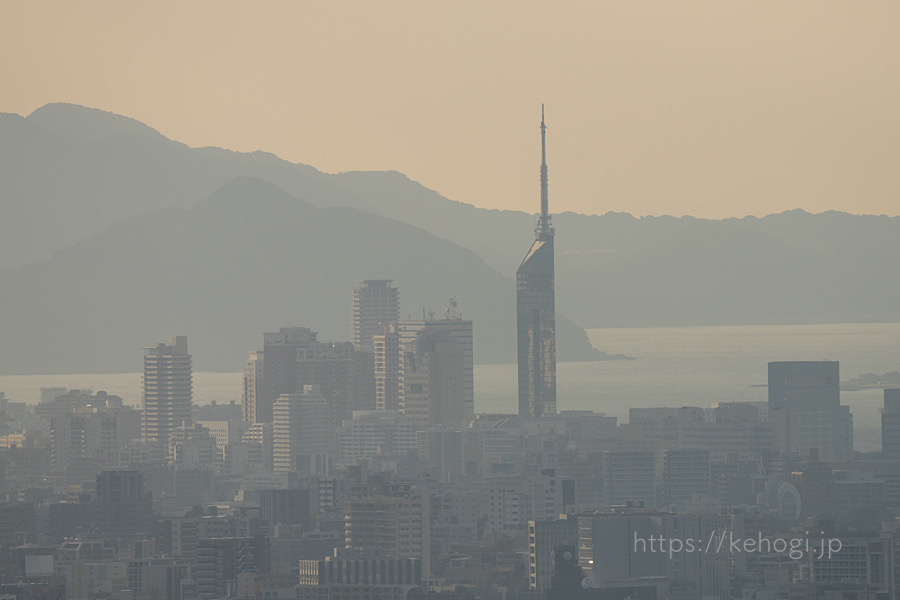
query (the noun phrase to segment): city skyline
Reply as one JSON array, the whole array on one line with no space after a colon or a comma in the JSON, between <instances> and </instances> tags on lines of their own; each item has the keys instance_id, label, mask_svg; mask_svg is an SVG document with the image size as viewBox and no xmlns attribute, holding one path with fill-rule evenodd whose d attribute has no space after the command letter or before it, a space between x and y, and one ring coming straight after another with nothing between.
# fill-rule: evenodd
<instances>
[{"instance_id":1,"label":"city skyline","mask_svg":"<svg viewBox=\"0 0 900 600\"><path fill-rule=\"evenodd\" d=\"M784 4L771 1L744 6L695 1L676 4L630 3L557 8L534 2L515 6L425 5L351 3L343 7L273 4L250 11L235 2L208 5L140 4L112 7L98 3L14 4L0 26L0 49L13 59L0 66L6 92L0 110L25 115L49 102L71 102L129 115L190 146L215 146L246 152L261 150L326 171L396 170L451 199L486 208L533 211L533 191L525 182L534 151L520 125L540 101L552 108L558 133L554 138L559 212L693 215L712 218L770 214L796 208L896 215L896 112L900 91L895 28L900 8L890 4L850 5L838 2Z\"/></svg>"},{"instance_id":2,"label":"city skyline","mask_svg":"<svg viewBox=\"0 0 900 600\"><path fill-rule=\"evenodd\" d=\"M728 4L691 0L676 4L402 3L121 3L50 3L10 6L0 23L0 78L14 91L3 100L23 114L0 114L0 449L0 599L102 600L890 600L900 597L900 217L842 214L828 208L895 211L900 56L894 24L900 7L822 2ZM550 206L548 153L554 165L554 205ZM712 218L632 216L689 212Z\"/></svg>"}]
</instances>

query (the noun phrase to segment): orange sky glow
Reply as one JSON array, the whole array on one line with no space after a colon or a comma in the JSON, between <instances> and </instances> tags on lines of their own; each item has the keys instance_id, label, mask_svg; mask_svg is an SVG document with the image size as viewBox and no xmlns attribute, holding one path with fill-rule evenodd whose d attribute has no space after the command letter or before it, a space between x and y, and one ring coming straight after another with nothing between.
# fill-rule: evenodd
<instances>
[{"instance_id":1,"label":"orange sky glow","mask_svg":"<svg viewBox=\"0 0 900 600\"><path fill-rule=\"evenodd\" d=\"M900 207L900 2L817 1L541 2L410 1L266 2L211 1L97 2L4 2L0 24L0 111L26 115L47 102L71 102L131 116L190 146L217 146L242 151L265 150L324 171L397 170L452 199L482 207L536 212L539 208L540 104L546 103L551 212L666 214L718 218L798 209L898 215Z\"/></svg>"}]
</instances>

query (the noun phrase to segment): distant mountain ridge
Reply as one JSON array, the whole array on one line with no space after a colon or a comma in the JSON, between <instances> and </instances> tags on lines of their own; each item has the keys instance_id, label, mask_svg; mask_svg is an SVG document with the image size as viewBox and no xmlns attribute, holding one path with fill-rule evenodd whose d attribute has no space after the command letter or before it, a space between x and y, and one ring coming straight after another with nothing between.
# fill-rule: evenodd
<instances>
[{"instance_id":1,"label":"distant mountain ridge","mask_svg":"<svg viewBox=\"0 0 900 600\"><path fill-rule=\"evenodd\" d=\"M473 319L478 362L511 362L515 354L514 281L490 268L472 252L409 225L349 207L320 208L288 194L266 180L244 177L231 181L189 208L169 207L131 217L38 263L0 272L4 292L0 300L0 373L129 371L140 367L140 347L154 344L173 332L188 335L196 369L231 371L241 370L247 350L259 347L262 332L293 325L310 326L326 341L348 340L353 282L374 276L392 278L399 289L404 315L415 306L438 308L452 296L458 297L463 317ZM583 359L597 358L583 331L562 318L557 332L563 355Z\"/></svg>"},{"instance_id":2,"label":"distant mountain ridge","mask_svg":"<svg viewBox=\"0 0 900 600\"><path fill-rule=\"evenodd\" d=\"M229 265L278 247L259 225L261 207L218 191L237 178L271 182L273 190L255 182L247 194L264 197L290 220L314 215L394 231L390 220L410 225L385 253L420 274L428 252L406 257L400 249L414 240L447 251L446 271L470 265L484 281L458 279L425 295L414 283L400 283L405 312L437 307L445 295L459 295L465 316L473 316L475 298L494 308L477 308L483 319L511 319L515 294L511 278L533 239L534 216L524 212L487 210L447 199L396 172L323 173L309 166L289 163L265 152L241 153L214 148L190 148L133 119L74 105L52 103L26 117L0 113L0 283L8 296L0 301L3 317L31 323L29 332L4 322L0 337L0 358L12 366L19 349L48 344L62 331L83 335L73 324L33 316L59 309L43 296L85 298L109 285L91 261L69 262L102 242L111 254L129 255L136 228L157 233L144 239L152 246L178 233L206 209L211 220L232 200L245 213L227 234L241 241L210 256L202 247L182 247L187 264L203 264L204 272L235 276ZM556 236L557 308L581 326L602 327L900 321L900 218L829 212L815 215L794 209L777 215L714 220L669 216L636 218L620 212L601 215L553 214ZM329 314L321 317L322 326L298 316L299 310L270 313L284 318L254 326L252 339L240 342L242 350L257 347L260 329L288 325L320 327L324 336L346 338L349 307L344 306L352 281L324 276L317 280L328 292ZM482 361L513 361L514 339L484 342ZM559 348L562 360L592 358L585 336L572 327L573 343ZM388 277L371 256L370 270L346 268L353 278ZM280 277L299 267L295 257L279 255ZM145 329L154 339L138 341L141 346L174 332L171 326ZM198 279L168 274L165 286L186 286ZM64 363L42 360L36 351L32 363L45 370ZM256 311L248 298L231 289L227 297L241 297L243 311ZM154 273L158 267L135 253L133 259ZM475 253L483 262L477 268L463 248ZM221 315L238 319L238 312L221 307ZM299 247L311 261L318 256L311 248ZM348 254L358 243L343 235ZM490 279L492 294L476 291ZM537 209L537 180L534 200L521 206ZM320 247L341 253L325 239ZM300 288L283 289L281 293L299 293ZM161 302L151 285L147 293Z\"/></svg>"}]
</instances>

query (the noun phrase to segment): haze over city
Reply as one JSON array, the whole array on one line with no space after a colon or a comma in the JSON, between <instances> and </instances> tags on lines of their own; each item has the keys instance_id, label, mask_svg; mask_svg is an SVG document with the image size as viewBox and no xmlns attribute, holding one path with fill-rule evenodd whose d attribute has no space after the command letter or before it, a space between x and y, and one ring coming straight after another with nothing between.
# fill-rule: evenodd
<instances>
[{"instance_id":1,"label":"haze over city","mask_svg":"<svg viewBox=\"0 0 900 600\"><path fill-rule=\"evenodd\" d=\"M0 13L0 254L0 600L897 600L900 596L900 184L899 4L822 2L369 3L105 2L4 4Z\"/></svg>"}]
</instances>

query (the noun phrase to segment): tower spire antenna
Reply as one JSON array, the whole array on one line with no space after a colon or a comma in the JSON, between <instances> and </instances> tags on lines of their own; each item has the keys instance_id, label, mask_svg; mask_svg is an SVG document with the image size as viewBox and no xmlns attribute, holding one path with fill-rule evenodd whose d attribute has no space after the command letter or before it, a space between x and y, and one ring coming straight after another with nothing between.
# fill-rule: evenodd
<instances>
[{"instance_id":1,"label":"tower spire antenna","mask_svg":"<svg viewBox=\"0 0 900 600\"><path fill-rule=\"evenodd\" d=\"M544 105L542 102L541 134L542 132L542 166L546 166L546 145L545 141L546 135L546 128L544 116Z\"/></svg>"},{"instance_id":2,"label":"tower spire antenna","mask_svg":"<svg viewBox=\"0 0 900 600\"><path fill-rule=\"evenodd\" d=\"M541 196L541 213L537 229L537 235L538 239L545 239L553 234L549 212L548 187L548 168L546 162L546 128L544 114L544 105L542 102L541 132L542 160L540 170Z\"/></svg>"}]
</instances>

